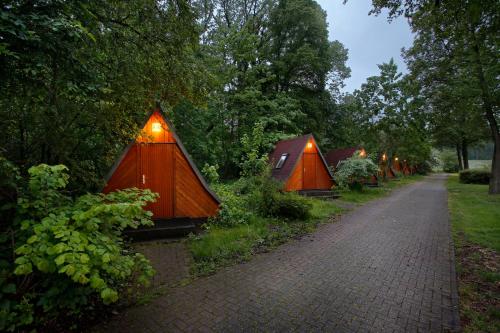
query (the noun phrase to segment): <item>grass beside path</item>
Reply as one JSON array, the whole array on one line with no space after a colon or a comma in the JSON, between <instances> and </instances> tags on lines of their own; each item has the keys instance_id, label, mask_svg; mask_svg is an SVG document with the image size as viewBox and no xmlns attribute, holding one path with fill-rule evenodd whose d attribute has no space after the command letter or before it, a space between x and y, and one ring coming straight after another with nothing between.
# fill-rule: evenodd
<instances>
[{"instance_id":1,"label":"grass beside path","mask_svg":"<svg viewBox=\"0 0 500 333\"><path fill-rule=\"evenodd\" d=\"M220 267L248 260L253 254L266 251L291 239L313 231L320 223L325 221L330 217L339 214L342 210L332 201L325 201L311 198L310 201L312 205L311 218L305 221L287 221L256 216L247 224L231 227L222 227L210 226L207 232L200 235L192 236L188 244L194 259L193 274L198 275L204 275L212 273Z\"/></svg>"},{"instance_id":2,"label":"grass beside path","mask_svg":"<svg viewBox=\"0 0 500 333\"><path fill-rule=\"evenodd\" d=\"M464 332L500 332L500 200L500 196L488 195L488 185L462 184L458 182L458 175L451 175L448 179L447 184L449 195L448 201L456 253L457 270L459 282L460 314L462 327Z\"/></svg>"},{"instance_id":3,"label":"grass beside path","mask_svg":"<svg viewBox=\"0 0 500 333\"><path fill-rule=\"evenodd\" d=\"M364 188L362 192L352 191L340 191L341 196L340 200L343 201L361 204L369 201L383 197L387 195L393 190L402 186L407 185L422 179L424 177L420 175L415 175L413 176L408 176L399 178L396 180L390 180L386 182L380 182L380 187L372 187Z\"/></svg>"}]
</instances>

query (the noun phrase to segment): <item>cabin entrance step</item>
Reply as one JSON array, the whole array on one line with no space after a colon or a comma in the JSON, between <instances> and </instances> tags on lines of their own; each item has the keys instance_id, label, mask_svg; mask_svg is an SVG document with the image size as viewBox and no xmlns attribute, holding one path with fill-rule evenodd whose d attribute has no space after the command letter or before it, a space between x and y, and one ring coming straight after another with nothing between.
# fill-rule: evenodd
<instances>
[{"instance_id":1,"label":"cabin entrance step","mask_svg":"<svg viewBox=\"0 0 500 333\"><path fill-rule=\"evenodd\" d=\"M201 226L207 219L174 218L170 219L153 220L155 226L147 227L142 227L135 229L127 229L124 233L133 241L143 241L159 239L173 238L184 237L191 233L195 233L199 232Z\"/></svg>"},{"instance_id":2,"label":"cabin entrance step","mask_svg":"<svg viewBox=\"0 0 500 333\"><path fill-rule=\"evenodd\" d=\"M298 194L309 197L312 197L322 199L335 199L340 197L340 196L337 192L330 190L300 190L302 191L298 191Z\"/></svg>"}]
</instances>

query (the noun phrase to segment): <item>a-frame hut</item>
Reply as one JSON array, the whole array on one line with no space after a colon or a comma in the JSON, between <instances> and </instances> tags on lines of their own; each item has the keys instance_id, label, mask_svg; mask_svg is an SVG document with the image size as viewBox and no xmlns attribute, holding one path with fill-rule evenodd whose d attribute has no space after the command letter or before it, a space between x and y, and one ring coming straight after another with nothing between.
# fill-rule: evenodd
<instances>
[{"instance_id":1,"label":"a-frame hut","mask_svg":"<svg viewBox=\"0 0 500 333\"><path fill-rule=\"evenodd\" d=\"M379 176L385 179L391 179L396 178L396 175L392 167L393 166L389 164L388 158L386 153L382 153L379 157Z\"/></svg>"},{"instance_id":2,"label":"a-frame hut","mask_svg":"<svg viewBox=\"0 0 500 333\"><path fill-rule=\"evenodd\" d=\"M325 160L312 134L306 135L286 140L279 141L276 145L275 150L270 154L269 158L272 168L272 177L284 183L284 191L291 191L324 190L330 190L334 184L332 177Z\"/></svg>"},{"instance_id":3,"label":"a-frame hut","mask_svg":"<svg viewBox=\"0 0 500 333\"><path fill-rule=\"evenodd\" d=\"M148 210L152 211L154 220L189 219L202 219L216 215L219 205L219 200L209 187L195 165L175 132L174 128L165 116L162 109L158 108L151 112L147 120L143 125L141 134L130 143L115 163L106 179L106 185L102 192L107 193L117 190L134 187L144 189L148 189L159 194L157 201L147 206Z\"/></svg>"},{"instance_id":4,"label":"a-frame hut","mask_svg":"<svg viewBox=\"0 0 500 333\"><path fill-rule=\"evenodd\" d=\"M403 161L403 166L402 171L404 175L410 175L412 174L411 169L411 168L406 160Z\"/></svg>"}]
</instances>

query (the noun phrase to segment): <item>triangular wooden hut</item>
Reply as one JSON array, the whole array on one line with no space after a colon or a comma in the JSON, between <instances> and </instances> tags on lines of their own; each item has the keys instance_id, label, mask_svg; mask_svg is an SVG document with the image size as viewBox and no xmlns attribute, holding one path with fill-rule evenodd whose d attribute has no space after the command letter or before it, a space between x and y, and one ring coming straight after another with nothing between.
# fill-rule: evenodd
<instances>
[{"instance_id":1,"label":"triangular wooden hut","mask_svg":"<svg viewBox=\"0 0 500 333\"><path fill-rule=\"evenodd\" d=\"M269 160L272 166L272 177L284 183L284 191L291 191L318 190L330 190L334 183L326 162L312 134L306 135L286 140L279 141L276 145L275 149L270 155Z\"/></svg>"},{"instance_id":2,"label":"triangular wooden hut","mask_svg":"<svg viewBox=\"0 0 500 333\"><path fill-rule=\"evenodd\" d=\"M141 134L128 145L122 154L117 160L106 178L106 185L102 192L106 193L116 190L134 187L151 190L159 194L158 200L147 207L153 214L153 220L167 220L179 218L186 219L198 219L213 216L218 212L219 200L209 187L203 178L176 134L173 126L164 115L161 109L157 108L151 112L143 126Z\"/></svg>"},{"instance_id":3,"label":"triangular wooden hut","mask_svg":"<svg viewBox=\"0 0 500 333\"><path fill-rule=\"evenodd\" d=\"M387 154L385 152L380 155L379 156L379 176L385 179L389 179L396 178L396 175L392 167L392 165L389 165Z\"/></svg>"}]
</instances>

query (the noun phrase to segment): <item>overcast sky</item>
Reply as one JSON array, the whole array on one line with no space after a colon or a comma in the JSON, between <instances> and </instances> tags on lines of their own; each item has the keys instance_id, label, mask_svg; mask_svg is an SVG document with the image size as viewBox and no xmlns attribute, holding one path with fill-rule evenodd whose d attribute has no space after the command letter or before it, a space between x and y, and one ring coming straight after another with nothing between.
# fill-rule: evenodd
<instances>
[{"instance_id":1,"label":"overcast sky","mask_svg":"<svg viewBox=\"0 0 500 333\"><path fill-rule=\"evenodd\" d=\"M349 0L347 4L343 5L341 0L316 0L327 13L327 20L329 24L329 32L330 40L340 40L349 51L348 65L351 69L351 76L346 82L344 90L350 92L360 87L367 77L379 74L377 64L389 61L392 56L401 72L406 72L406 66L401 56L401 48L411 46L413 39L408 23L403 17L388 23L386 15L368 16L368 12L371 8L371 0Z\"/></svg>"}]
</instances>

